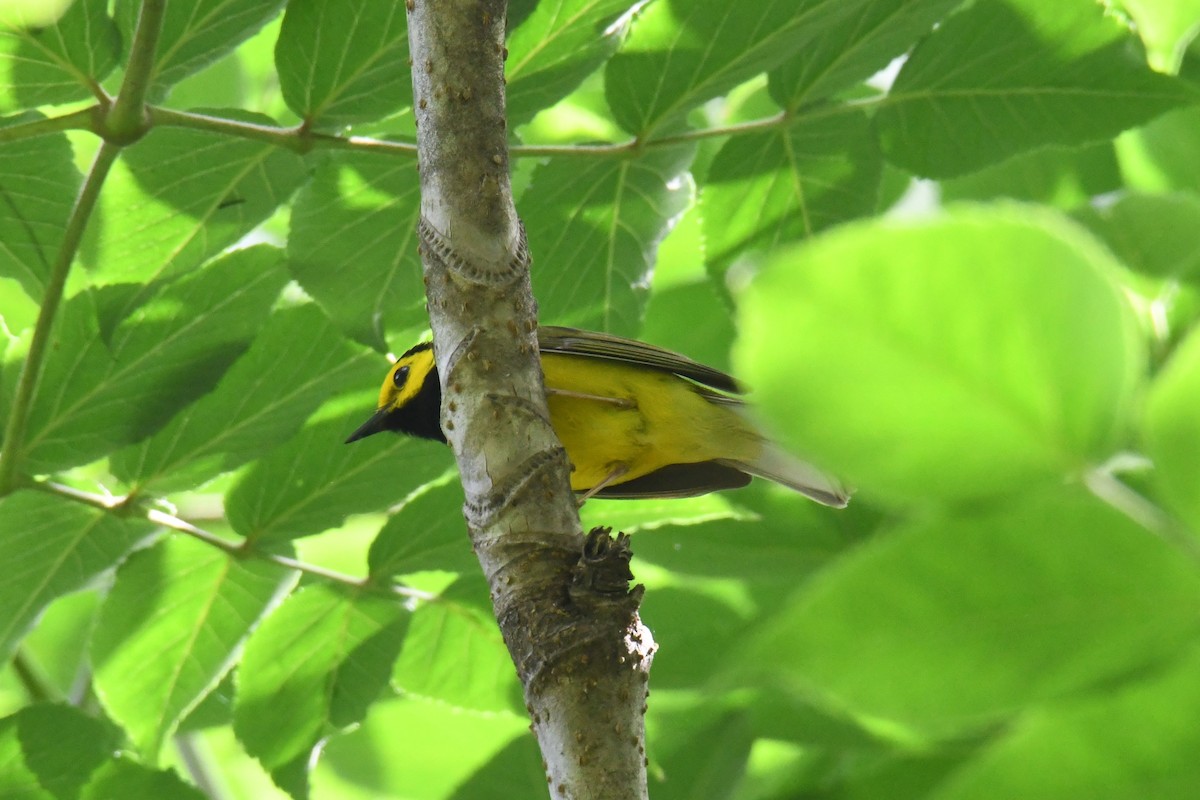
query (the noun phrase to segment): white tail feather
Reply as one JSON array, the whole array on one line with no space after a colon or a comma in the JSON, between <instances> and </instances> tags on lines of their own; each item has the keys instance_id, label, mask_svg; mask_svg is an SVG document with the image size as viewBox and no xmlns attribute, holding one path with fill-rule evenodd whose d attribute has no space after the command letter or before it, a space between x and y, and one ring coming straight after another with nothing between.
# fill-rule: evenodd
<instances>
[{"instance_id":1,"label":"white tail feather","mask_svg":"<svg viewBox=\"0 0 1200 800\"><path fill-rule=\"evenodd\" d=\"M749 474L764 478L791 488L817 502L830 507L843 508L848 504L849 494L839 481L816 467L790 455L769 441L764 441L762 453L752 462L725 460L721 461Z\"/></svg>"}]
</instances>

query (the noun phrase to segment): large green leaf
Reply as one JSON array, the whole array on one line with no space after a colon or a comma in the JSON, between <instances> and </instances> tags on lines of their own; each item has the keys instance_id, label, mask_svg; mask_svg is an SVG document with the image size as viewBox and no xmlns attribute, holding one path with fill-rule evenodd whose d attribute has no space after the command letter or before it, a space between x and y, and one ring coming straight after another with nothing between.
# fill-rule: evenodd
<instances>
[{"instance_id":1,"label":"large green leaf","mask_svg":"<svg viewBox=\"0 0 1200 800\"><path fill-rule=\"evenodd\" d=\"M941 516L906 526L857 550L818 575L781 609L778 618L755 632L755 643L732 658L741 668L858 715L881 718L936 737L991 724L1033 704L1085 691L1107 694L1109 682L1176 655L1198 640L1200 621L1193 612L1200 597L1200 571L1187 556L1084 493L1059 489L1013 500L1000 509L968 516Z\"/></svg>"},{"instance_id":2,"label":"large green leaf","mask_svg":"<svg viewBox=\"0 0 1200 800\"><path fill-rule=\"evenodd\" d=\"M1048 147L1020 154L975 172L940 182L942 202L957 200L990 200L1002 197L1049 204L1062 209L1074 209L1089 203L1094 196L1121 189L1122 181L1112 142L1106 141L1072 148Z\"/></svg>"},{"instance_id":3,"label":"large green leaf","mask_svg":"<svg viewBox=\"0 0 1200 800\"><path fill-rule=\"evenodd\" d=\"M1148 192L1161 192L1175 190L1200 192L1200 108L1189 107L1163 115L1141 128L1127 132L1116 139L1116 148L1123 177L1128 188Z\"/></svg>"},{"instance_id":4,"label":"large green leaf","mask_svg":"<svg viewBox=\"0 0 1200 800\"><path fill-rule=\"evenodd\" d=\"M125 728L134 744L150 760L155 759L163 742L180 719L200 702L233 664L242 641L279 594L293 583L296 575L269 563L238 559L216 547L179 535L163 539L153 547L139 551L125 561L103 606L90 644L96 691L107 712Z\"/></svg>"},{"instance_id":5,"label":"large green leaf","mask_svg":"<svg viewBox=\"0 0 1200 800\"><path fill-rule=\"evenodd\" d=\"M733 4L720 0L664 0L650 5L635 18L632 33L608 64L605 75L607 99L619 124L626 130L644 138L661 127L678 123L688 111L756 74L772 68L862 10L869 0L763 0L750 4Z\"/></svg>"},{"instance_id":6,"label":"large green leaf","mask_svg":"<svg viewBox=\"0 0 1200 800\"><path fill-rule=\"evenodd\" d=\"M95 294L83 293L66 305L33 402L24 452L30 471L51 471L86 463L152 433L189 402L210 389L255 335L287 279L279 263L279 252L263 245L235 252L182 279L147 289L151 299L119 324L108 346L100 339L93 311Z\"/></svg>"},{"instance_id":7,"label":"large green leaf","mask_svg":"<svg viewBox=\"0 0 1200 800\"><path fill-rule=\"evenodd\" d=\"M400 648L409 617L397 599L357 593L343 588L314 584L292 595L251 636L238 672L234 728L245 749L272 770L306 756L324 736L360 721L373 701L385 690L391 666Z\"/></svg>"},{"instance_id":8,"label":"large green leaf","mask_svg":"<svg viewBox=\"0 0 1200 800\"><path fill-rule=\"evenodd\" d=\"M152 529L146 522L116 516L102 510L38 492L22 491L0 498L0 561L11 566L0 580L0 659L8 660L18 643L53 599L82 588L88 581L116 564L134 544L149 534Z\"/></svg>"},{"instance_id":9,"label":"large green leaf","mask_svg":"<svg viewBox=\"0 0 1200 800\"><path fill-rule=\"evenodd\" d=\"M329 396L351 386L367 385L378 376L378 361L342 338L316 306L308 304L278 311L267 320L248 351L229 370L214 391L198 400L191 408L143 443L117 454L112 461L113 473L140 491L165 491L193 487L256 457L288 439Z\"/></svg>"},{"instance_id":10,"label":"large green leaf","mask_svg":"<svg viewBox=\"0 0 1200 800\"><path fill-rule=\"evenodd\" d=\"M1127 267L1147 275L1194 280L1200 277L1200 197L1190 192L1175 192L1166 194L1126 194L1110 205L1097 208L1087 207L1077 214L1077 218L1104 241Z\"/></svg>"},{"instance_id":11,"label":"large green leaf","mask_svg":"<svg viewBox=\"0 0 1200 800\"><path fill-rule=\"evenodd\" d=\"M416 227L420 212L419 184L414 163L406 159L370 154L338 154L320 162L310 183L298 194L293 209L288 243L289 265L295 278L347 335L381 350L386 350L387 336L427 325L421 267L417 252ZM400 343L400 352L410 344Z\"/></svg>"},{"instance_id":12,"label":"large green leaf","mask_svg":"<svg viewBox=\"0 0 1200 800\"><path fill-rule=\"evenodd\" d=\"M506 83L506 110L510 127L520 124L564 97L611 55L619 43L620 30L609 30L609 26L632 5L631 0L548 0L540 3L510 34L507 41L508 56L505 63Z\"/></svg>"},{"instance_id":13,"label":"large green leaf","mask_svg":"<svg viewBox=\"0 0 1200 800\"><path fill-rule=\"evenodd\" d=\"M130 759L115 759L100 768L79 796L79 800L112 800L116 798L153 798L157 800L206 800L205 795L195 787L187 783L172 770L157 770L137 763Z\"/></svg>"},{"instance_id":14,"label":"large green leaf","mask_svg":"<svg viewBox=\"0 0 1200 800\"><path fill-rule=\"evenodd\" d=\"M283 540L312 535L340 525L349 514L381 510L404 499L409 493L445 472L452 462L450 450L440 443L384 433L347 445L342 442L369 416L374 406L358 396L349 400L335 400L324 407L294 438L255 463L242 474L226 496L226 516L235 530L250 539L262 541Z\"/></svg>"},{"instance_id":15,"label":"large green leaf","mask_svg":"<svg viewBox=\"0 0 1200 800\"><path fill-rule=\"evenodd\" d=\"M190 2L167 2L151 78L154 84L164 89L176 83L233 50L277 14L285 0L190 0ZM140 0L116 0L116 17L126 41L132 40L141 4Z\"/></svg>"},{"instance_id":16,"label":"large green leaf","mask_svg":"<svg viewBox=\"0 0 1200 800\"><path fill-rule=\"evenodd\" d=\"M811 121L802 121L760 133L731 137L713 159L701 195L708 265L721 274L731 262L753 250L771 251L777 245L802 238L849 219L870 214L875 208L882 163L865 113L850 111Z\"/></svg>"},{"instance_id":17,"label":"large green leaf","mask_svg":"<svg viewBox=\"0 0 1200 800\"><path fill-rule=\"evenodd\" d=\"M321 128L377 119L412 103L405 5L391 0L293 0L288 3L276 49L276 61L282 93L290 108L305 120Z\"/></svg>"},{"instance_id":18,"label":"large green leaf","mask_svg":"<svg viewBox=\"0 0 1200 800\"><path fill-rule=\"evenodd\" d=\"M117 63L121 45L119 31L107 12L108 0L75 0L54 24L47 26L11 27L0 19L0 106L17 106L32 107L69 102L93 97L95 89Z\"/></svg>"},{"instance_id":19,"label":"large green leaf","mask_svg":"<svg viewBox=\"0 0 1200 800\"><path fill-rule=\"evenodd\" d=\"M240 240L284 203L306 175L300 157L274 145L192 129L157 127L138 143L124 151L108 178L81 255L95 283L148 282L159 276L181 274ZM219 113L237 120L261 124L274 124L266 116L228 110ZM112 311L118 319L127 308Z\"/></svg>"},{"instance_id":20,"label":"large green leaf","mask_svg":"<svg viewBox=\"0 0 1200 800\"><path fill-rule=\"evenodd\" d=\"M1130 13L1136 24L1138 32L1148 51L1151 63L1157 69L1167 72L1175 72L1179 67L1188 46L1196 37L1200 23L1200 0L1171 0L1167 3L1160 0L1121 0L1121 4Z\"/></svg>"},{"instance_id":21,"label":"large green leaf","mask_svg":"<svg viewBox=\"0 0 1200 800\"><path fill-rule=\"evenodd\" d=\"M372 542L369 553L369 570L372 578L388 580L393 576L429 570L467 572L479 569L461 515L464 494L457 480L440 480L416 492L392 515Z\"/></svg>"},{"instance_id":22,"label":"large green leaf","mask_svg":"<svg viewBox=\"0 0 1200 800\"><path fill-rule=\"evenodd\" d=\"M40 785L59 800L78 797L80 790L98 769L111 760L121 743L119 732L112 724L86 715L78 709L67 705L38 704L25 707L16 715L17 731L25 764L38 778Z\"/></svg>"},{"instance_id":23,"label":"large green leaf","mask_svg":"<svg viewBox=\"0 0 1200 800\"><path fill-rule=\"evenodd\" d=\"M1064 703L1030 713L1005 732L984 753L956 773L930 797L936 800L1059 800L1063 798L1087 798L1091 800L1190 800L1200 782L1200 766L1194 756L1200 746L1200 727L1194 723L1200 713L1200 684L1195 679L1200 662L1194 650L1187 658L1139 683L1074 702Z\"/></svg>"},{"instance_id":24,"label":"large green leaf","mask_svg":"<svg viewBox=\"0 0 1200 800\"><path fill-rule=\"evenodd\" d=\"M1198 98L1179 82L1150 70L1138 53L1127 28L1091 0L981 0L946 21L914 51L905 64L877 118L885 151L897 164L926 177L950 177L996 162L1016 153L1051 144L1074 145L1104 139Z\"/></svg>"},{"instance_id":25,"label":"large green leaf","mask_svg":"<svg viewBox=\"0 0 1200 800\"><path fill-rule=\"evenodd\" d=\"M31 298L40 301L54 260L57 256L64 229L81 181L80 174L74 165L71 145L63 133L8 142L0 150L0 275L16 279ZM25 121L36 117L29 115L18 119Z\"/></svg>"},{"instance_id":26,"label":"large green leaf","mask_svg":"<svg viewBox=\"0 0 1200 800\"><path fill-rule=\"evenodd\" d=\"M524 195L519 205L533 255L532 280L542 320L629 335L636 333L646 301L646 291L658 244L691 199L693 188L686 170L694 152L691 148L658 149L633 159L601 159L555 158L538 167L533 174L533 189Z\"/></svg>"},{"instance_id":27,"label":"large green leaf","mask_svg":"<svg viewBox=\"0 0 1200 800\"><path fill-rule=\"evenodd\" d=\"M1109 455L1129 421L1131 404L1143 371L1143 347L1130 310L1112 278L1116 265L1094 241L1057 217L1028 208L1004 206L996 209L964 208L920 222L849 225L772 260L742 302L738 364L766 416L788 445L840 474L865 494L902 505L997 496L1043 480L1055 481Z\"/></svg>"},{"instance_id":28,"label":"large green leaf","mask_svg":"<svg viewBox=\"0 0 1200 800\"><path fill-rule=\"evenodd\" d=\"M1200 450L1200 376L1200 328L1196 328L1177 349L1169 362L1152 384L1146 406L1145 434L1147 451L1155 465L1155 479L1165 498L1182 518L1189 523L1194 533L1200 534L1200 459L1196 458Z\"/></svg>"},{"instance_id":29,"label":"large green leaf","mask_svg":"<svg viewBox=\"0 0 1200 800\"><path fill-rule=\"evenodd\" d=\"M866 79L887 65L890 60L902 54L920 37L929 32L933 24L963 0L866 0L854 13L825 28L818 37L769 74L771 94L781 106L793 110L830 96Z\"/></svg>"}]
</instances>

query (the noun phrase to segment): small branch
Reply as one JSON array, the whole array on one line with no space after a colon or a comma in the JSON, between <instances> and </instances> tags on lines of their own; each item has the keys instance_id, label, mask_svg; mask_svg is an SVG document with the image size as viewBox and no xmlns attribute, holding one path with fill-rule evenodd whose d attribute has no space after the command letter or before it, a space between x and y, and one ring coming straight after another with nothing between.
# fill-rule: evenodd
<instances>
[{"instance_id":1,"label":"small branch","mask_svg":"<svg viewBox=\"0 0 1200 800\"><path fill-rule=\"evenodd\" d=\"M61 301L70 268L106 177L119 152L119 147L107 141L102 143L93 161L68 218L61 245L51 269L44 296L27 355L21 369L5 432L3 449L0 453L0 497L11 492L16 480L18 461L22 447L31 403L52 333L54 319Z\"/></svg>"},{"instance_id":2,"label":"small branch","mask_svg":"<svg viewBox=\"0 0 1200 800\"><path fill-rule=\"evenodd\" d=\"M102 111L103 107L99 104L60 116L33 120L0 128L0 144L70 130L98 130L97 113Z\"/></svg>"},{"instance_id":3,"label":"small branch","mask_svg":"<svg viewBox=\"0 0 1200 800\"><path fill-rule=\"evenodd\" d=\"M53 688L23 650L18 650L12 659L11 663L16 676L31 703L46 702L55 702L61 699L60 693Z\"/></svg>"},{"instance_id":4,"label":"small branch","mask_svg":"<svg viewBox=\"0 0 1200 800\"><path fill-rule=\"evenodd\" d=\"M138 19L130 49L130 55L123 82L106 121L106 135L112 141L123 144L131 143L145 133L149 123L145 102L154 74L154 64L165 11L166 0L142 0Z\"/></svg>"}]
</instances>

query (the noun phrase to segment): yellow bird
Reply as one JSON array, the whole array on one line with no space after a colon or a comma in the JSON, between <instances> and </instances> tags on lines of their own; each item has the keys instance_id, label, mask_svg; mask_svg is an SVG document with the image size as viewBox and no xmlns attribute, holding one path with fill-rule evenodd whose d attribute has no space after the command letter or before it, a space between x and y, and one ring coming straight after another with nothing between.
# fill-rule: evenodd
<instances>
[{"instance_id":1,"label":"yellow bird","mask_svg":"<svg viewBox=\"0 0 1200 800\"><path fill-rule=\"evenodd\" d=\"M663 348L606 334L544 325L537 332L551 423L572 465L571 488L587 497L619 498L686 497L746 485L752 476L763 477L793 489L822 504L840 508L847 504L848 494L836 479L786 453L759 433L746 414L739 384L729 375ZM395 362L383 382L377 411L347 439L347 443L387 430L446 442L440 423L441 388L430 342L412 347Z\"/></svg>"}]
</instances>

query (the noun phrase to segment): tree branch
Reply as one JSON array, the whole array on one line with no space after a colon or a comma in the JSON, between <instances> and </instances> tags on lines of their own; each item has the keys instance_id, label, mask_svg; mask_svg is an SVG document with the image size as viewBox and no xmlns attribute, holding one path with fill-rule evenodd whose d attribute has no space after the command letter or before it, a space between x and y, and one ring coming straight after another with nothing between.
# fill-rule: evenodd
<instances>
[{"instance_id":1,"label":"tree branch","mask_svg":"<svg viewBox=\"0 0 1200 800\"><path fill-rule=\"evenodd\" d=\"M407 0L423 214L418 229L443 400L443 428L456 455L466 497L465 512L474 547L490 586L495 613L525 691L526 701L545 762L553 798L646 798L643 716L653 642L636 612L639 595L612 583L613 570L585 567L600 552L602 561L627 559L627 545L599 545L593 536L585 549L565 455L551 428L541 379L527 247L511 196L503 89L503 62L506 3L501 0Z\"/></svg>"},{"instance_id":2,"label":"tree branch","mask_svg":"<svg viewBox=\"0 0 1200 800\"><path fill-rule=\"evenodd\" d=\"M106 139L123 144L131 143L145 133L149 125L145 102L154 74L154 61L165 12L166 0L142 0L124 78L116 99L106 119Z\"/></svg>"}]
</instances>

